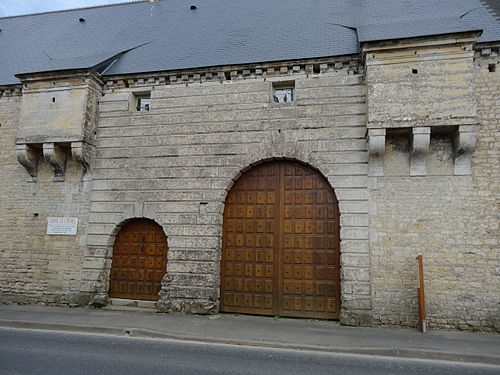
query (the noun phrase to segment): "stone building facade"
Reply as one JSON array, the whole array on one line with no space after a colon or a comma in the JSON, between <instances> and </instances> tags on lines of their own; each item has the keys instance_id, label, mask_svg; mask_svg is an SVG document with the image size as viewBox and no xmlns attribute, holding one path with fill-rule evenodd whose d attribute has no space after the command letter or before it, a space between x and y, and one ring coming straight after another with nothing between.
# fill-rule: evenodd
<instances>
[{"instance_id":1,"label":"stone building facade","mask_svg":"<svg viewBox=\"0 0 500 375\"><path fill-rule=\"evenodd\" d=\"M87 306L108 304L115 245L120 231L136 219L147 219L160 225L168 240L167 264L156 306L166 312L218 313L222 287L221 278L228 195L246 173L276 160L296 164L325 178L338 202L340 257L340 302L338 319L345 325L392 325L415 326L417 319L417 254L424 258L428 321L430 327L496 331L500 329L499 195L500 191L500 74L498 70L500 42L478 43L481 31L470 30L453 33L386 40L360 40L360 53L280 61L111 75L95 69L70 69L18 74L19 83L0 86L0 236L2 244L0 248L0 301L4 303L40 303ZM47 235L47 219L53 217L78 218L77 235ZM273 97L280 88L293 89L293 101L276 102ZM136 110L146 98L148 110Z\"/></svg>"}]
</instances>

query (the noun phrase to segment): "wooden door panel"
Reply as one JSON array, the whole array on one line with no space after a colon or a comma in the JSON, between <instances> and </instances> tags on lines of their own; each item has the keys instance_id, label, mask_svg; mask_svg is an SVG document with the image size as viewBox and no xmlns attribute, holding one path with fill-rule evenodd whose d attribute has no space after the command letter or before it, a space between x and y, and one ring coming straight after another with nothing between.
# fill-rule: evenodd
<instances>
[{"instance_id":1,"label":"wooden door panel","mask_svg":"<svg viewBox=\"0 0 500 375\"><path fill-rule=\"evenodd\" d=\"M126 224L118 233L115 240L110 277L110 284L109 293L110 297L125 298L145 300L158 300L158 293L161 287L161 281L166 273L168 247L167 238L160 226L152 221L145 219L136 219Z\"/></svg>"},{"instance_id":2,"label":"wooden door panel","mask_svg":"<svg viewBox=\"0 0 500 375\"><path fill-rule=\"evenodd\" d=\"M338 205L333 191L325 179L312 169L293 162L277 161L255 167L242 175L228 194L224 216L224 225L221 276L221 311L338 319L340 311L340 281L339 218Z\"/></svg>"},{"instance_id":3,"label":"wooden door panel","mask_svg":"<svg viewBox=\"0 0 500 375\"><path fill-rule=\"evenodd\" d=\"M277 174L275 168L256 168L240 178L228 195L224 218L225 224L224 231L221 290L221 311L227 311L257 313L261 311L268 313L272 312L274 290L273 285L274 242L273 238L276 213L276 194L275 190Z\"/></svg>"}]
</instances>

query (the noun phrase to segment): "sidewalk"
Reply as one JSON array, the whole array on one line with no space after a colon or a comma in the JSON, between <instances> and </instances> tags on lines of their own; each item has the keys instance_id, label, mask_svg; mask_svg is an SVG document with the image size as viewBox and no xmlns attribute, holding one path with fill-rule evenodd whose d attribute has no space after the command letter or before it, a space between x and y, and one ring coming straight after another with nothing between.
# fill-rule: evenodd
<instances>
[{"instance_id":1,"label":"sidewalk","mask_svg":"<svg viewBox=\"0 0 500 375\"><path fill-rule=\"evenodd\" d=\"M424 334L412 329L365 328L340 326L338 322L281 318L276 320L271 317L248 316L229 314L206 316L197 315L163 314L89 309L34 306L0 305L0 327L39 329L103 334L126 335L136 337L162 338L242 345L324 351L331 352L390 356L472 362L500 365L500 335L496 334L447 331L430 331Z\"/></svg>"}]
</instances>

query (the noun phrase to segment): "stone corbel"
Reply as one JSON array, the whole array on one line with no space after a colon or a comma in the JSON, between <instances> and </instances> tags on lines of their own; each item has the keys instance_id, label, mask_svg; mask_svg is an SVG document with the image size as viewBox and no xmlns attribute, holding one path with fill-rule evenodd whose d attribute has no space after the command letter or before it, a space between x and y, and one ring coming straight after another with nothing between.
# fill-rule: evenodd
<instances>
[{"instance_id":1,"label":"stone corbel","mask_svg":"<svg viewBox=\"0 0 500 375\"><path fill-rule=\"evenodd\" d=\"M30 176L31 177L27 180L34 183L37 179L37 170L40 157L40 153L32 146L27 144L17 144L15 147L18 160L21 165L26 169Z\"/></svg>"},{"instance_id":2,"label":"stone corbel","mask_svg":"<svg viewBox=\"0 0 500 375\"><path fill-rule=\"evenodd\" d=\"M67 153L65 149L58 145L54 143L43 143L43 154L44 158L52 167L54 171L54 181L64 181L64 177L67 157Z\"/></svg>"},{"instance_id":3,"label":"stone corbel","mask_svg":"<svg viewBox=\"0 0 500 375\"><path fill-rule=\"evenodd\" d=\"M459 125L457 133L454 140L455 148L454 175L471 175L471 166L472 156L475 149L476 141L476 134L474 125Z\"/></svg>"},{"instance_id":4,"label":"stone corbel","mask_svg":"<svg viewBox=\"0 0 500 375\"><path fill-rule=\"evenodd\" d=\"M386 129L368 129L368 140L369 162L369 176L384 176L384 169L383 167L385 150L386 134Z\"/></svg>"},{"instance_id":5,"label":"stone corbel","mask_svg":"<svg viewBox=\"0 0 500 375\"><path fill-rule=\"evenodd\" d=\"M71 154L74 159L82 165L83 171L84 176L89 169L90 163L90 152L89 145L85 142L79 141L81 142L71 142Z\"/></svg>"},{"instance_id":6,"label":"stone corbel","mask_svg":"<svg viewBox=\"0 0 500 375\"><path fill-rule=\"evenodd\" d=\"M430 141L430 134L431 130L430 127L413 127L412 138L411 158L410 169L410 176L427 176L427 156L429 151Z\"/></svg>"}]
</instances>

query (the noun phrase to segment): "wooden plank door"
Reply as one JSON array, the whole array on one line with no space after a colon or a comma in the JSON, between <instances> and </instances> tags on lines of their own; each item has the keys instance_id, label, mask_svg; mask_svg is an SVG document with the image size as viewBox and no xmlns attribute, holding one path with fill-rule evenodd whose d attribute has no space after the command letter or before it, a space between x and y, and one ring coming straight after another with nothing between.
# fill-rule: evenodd
<instances>
[{"instance_id":1,"label":"wooden plank door","mask_svg":"<svg viewBox=\"0 0 500 375\"><path fill-rule=\"evenodd\" d=\"M278 270L276 266L277 262L275 249L277 245L277 203L279 172L279 165L275 163L268 165L256 167L244 174L235 184L228 195L224 215L224 223L221 292L221 311L227 311L260 314L274 314L277 308L276 293L278 289L276 274Z\"/></svg>"},{"instance_id":2,"label":"wooden plank door","mask_svg":"<svg viewBox=\"0 0 500 375\"><path fill-rule=\"evenodd\" d=\"M274 161L254 167L240 177L228 194L224 215L221 273L221 292L220 311L256 314L338 319L340 311L340 246L338 204L333 191L325 179L314 170L295 162L285 161Z\"/></svg>"},{"instance_id":3,"label":"wooden plank door","mask_svg":"<svg viewBox=\"0 0 500 375\"><path fill-rule=\"evenodd\" d=\"M277 250L281 254L280 307L277 315L301 317L322 318L338 318L340 311L340 234L338 205L332 189L324 178L312 169L298 164L284 163L282 170L282 192L280 202L280 221L284 231L280 235L283 239L283 246Z\"/></svg>"},{"instance_id":4,"label":"wooden plank door","mask_svg":"<svg viewBox=\"0 0 500 375\"><path fill-rule=\"evenodd\" d=\"M113 252L110 280L109 297L145 300L158 300L162 280L166 272L168 247L167 238L161 226L148 219L135 219L124 225L116 236Z\"/></svg>"}]
</instances>

